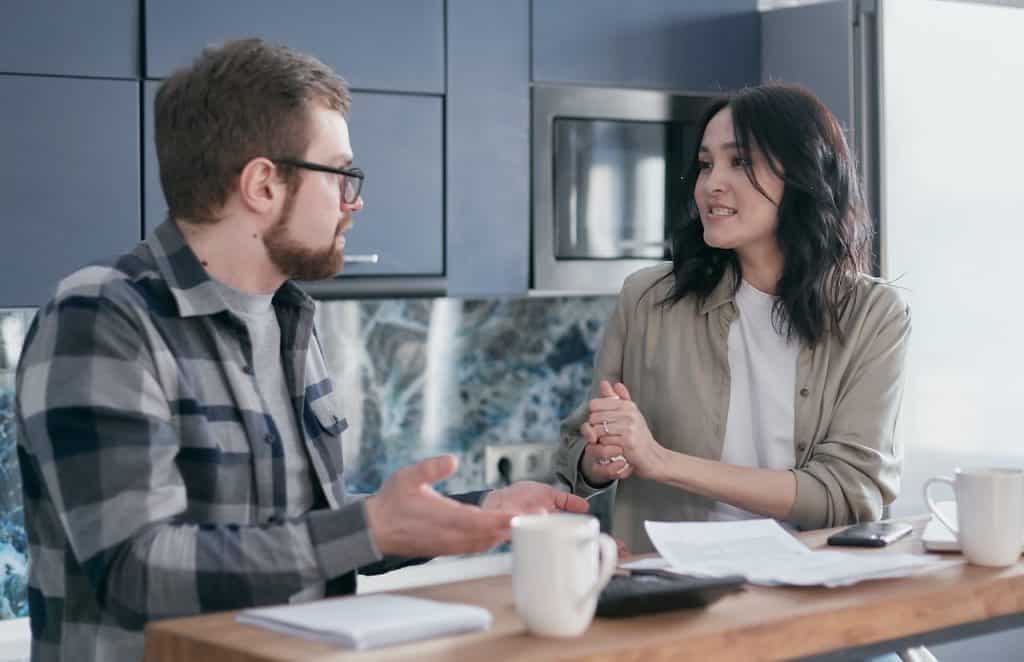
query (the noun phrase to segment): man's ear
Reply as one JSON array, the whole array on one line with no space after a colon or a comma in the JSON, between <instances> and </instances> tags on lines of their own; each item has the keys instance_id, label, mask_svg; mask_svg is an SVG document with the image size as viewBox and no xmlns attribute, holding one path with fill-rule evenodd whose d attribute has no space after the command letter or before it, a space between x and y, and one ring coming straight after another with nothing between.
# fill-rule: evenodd
<instances>
[{"instance_id":1,"label":"man's ear","mask_svg":"<svg viewBox=\"0 0 1024 662\"><path fill-rule=\"evenodd\" d=\"M285 184L281 179L273 162L263 157L257 157L249 161L243 168L239 178L239 185L238 189L240 201L248 210L259 215L274 216L277 208L285 198L286 190Z\"/></svg>"}]
</instances>

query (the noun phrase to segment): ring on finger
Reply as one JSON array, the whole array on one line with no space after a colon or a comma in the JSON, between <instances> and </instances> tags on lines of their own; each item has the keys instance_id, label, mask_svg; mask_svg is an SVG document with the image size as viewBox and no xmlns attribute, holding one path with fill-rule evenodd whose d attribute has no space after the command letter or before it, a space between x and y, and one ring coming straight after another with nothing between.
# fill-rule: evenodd
<instances>
[{"instance_id":1,"label":"ring on finger","mask_svg":"<svg viewBox=\"0 0 1024 662\"><path fill-rule=\"evenodd\" d=\"M610 433L607 420L603 420L602 422L602 426L605 434L610 434Z\"/></svg>"}]
</instances>

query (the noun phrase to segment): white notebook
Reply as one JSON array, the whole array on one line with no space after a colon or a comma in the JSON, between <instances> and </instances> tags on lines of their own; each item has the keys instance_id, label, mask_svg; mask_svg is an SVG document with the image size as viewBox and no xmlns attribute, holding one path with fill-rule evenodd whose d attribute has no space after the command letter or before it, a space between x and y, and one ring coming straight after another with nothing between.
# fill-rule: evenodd
<instances>
[{"instance_id":1,"label":"white notebook","mask_svg":"<svg viewBox=\"0 0 1024 662\"><path fill-rule=\"evenodd\" d=\"M931 551L960 551L960 545L953 533L938 521L933 515L927 524L922 534L922 543L925 549ZM958 526L957 506L955 501L940 501L935 503L939 510L954 526Z\"/></svg>"},{"instance_id":2,"label":"white notebook","mask_svg":"<svg viewBox=\"0 0 1024 662\"><path fill-rule=\"evenodd\" d=\"M955 535L932 515L922 534L922 543L925 549L931 551L960 551L960 547ZM935 506L955 527L957 524L957 518L956 501L938 501Z\"/></svg>"},{"instance_id":3,"label":"white notebook","mask_svg":"<svg viewBox=\"0 0 1024 662\"><path fill-rule=\"evenodd\" d=\"M488 629L494 621L491 613L482 607L395 595L378 594L317 601L295 605L247 609L236 616L239 622L358 650L374 648L447 635Z\"/></svg>"}]
</instances>

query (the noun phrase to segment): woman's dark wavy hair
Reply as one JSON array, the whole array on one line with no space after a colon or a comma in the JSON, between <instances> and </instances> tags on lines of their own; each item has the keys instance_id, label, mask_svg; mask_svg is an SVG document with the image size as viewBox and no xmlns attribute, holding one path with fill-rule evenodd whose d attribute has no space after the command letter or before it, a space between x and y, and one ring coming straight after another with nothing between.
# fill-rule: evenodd
<instances>
[{"instance_id":1,"label":"woman's dark wavy hair","mask_svg":"<svg viewBox=\"0 0 1024 662\"><path fill-rule=\"evenodd\" d=\"M793 84L773 83L745 89L711 101L697 129L700 137L713 116L727 106L731 109L735 138L740 154L749 154L752 143L764 154L772 171L785 182L779 206L776 237L785 262L777 288L773 319L776 329L811 345L817 343L831 326L842 340L839 321L854 296L854 275L869 270L872 230L855 163L840 124L829 110L807 89ZM682 219L673 232L673 289L661 303L671 305L692 293L703 302L729 269L735 274L737 287L740 282L740 265L735 251L706 245L694 195L699 170L697 146L684 179L684 195L689 217ZM747 161L746 174L755 188L768 198Z\"/></svg>"}]
</instances>

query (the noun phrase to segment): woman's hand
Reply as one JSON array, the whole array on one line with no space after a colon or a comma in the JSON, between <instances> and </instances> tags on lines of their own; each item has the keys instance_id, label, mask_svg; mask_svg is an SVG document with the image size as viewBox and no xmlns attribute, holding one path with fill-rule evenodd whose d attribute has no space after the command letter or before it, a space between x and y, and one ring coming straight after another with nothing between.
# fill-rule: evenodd
<instances>
[{"instance_id":1,"label":"woman's hand","mask_svg":"<svg viewBox=\"0 0 1024 662\"><path fill-rule=\"evenodd\" d=\"M657 480L658 472L664 465L664 459L668 451L654 439L641 412L631 398L628 390L624 384L616 383L613 388L606 380L600 383L601 396L590 401L590 415L585 425L596 435L598 447L618 448L637 476Z\"/></svg>"},{"instance_id":2,"label":"woman's hand","mask_svg":"<svg viewBox=\"0 0 1024 662\"><path fill-rule=\"evenodd\" d=\"M622 448L614 445L599 443L597 435L590 423L584 422L580 430L587 443L580 462L580 468L587 482L596 487L601 487L615 480L627 478L633 473L633 468L624 458Z\"/></svg>"},{"instance_id":3,"label":"woman's hand","mask_svg":"<svg viewBox=\"0 0 1024 662\"><path fill-rule=\"evenodd\" d=\"M604 486L612 481L627 478L633 473L633 469L625 459L622 448L613 444L601 444L600 435L602 431L586 420L580 427L580 432L587 444L581 459L581 469L586 480L593 486ZM603 380L599 386L601 398L620 399L607 381Z\"/></svg>"}]
</instances>

